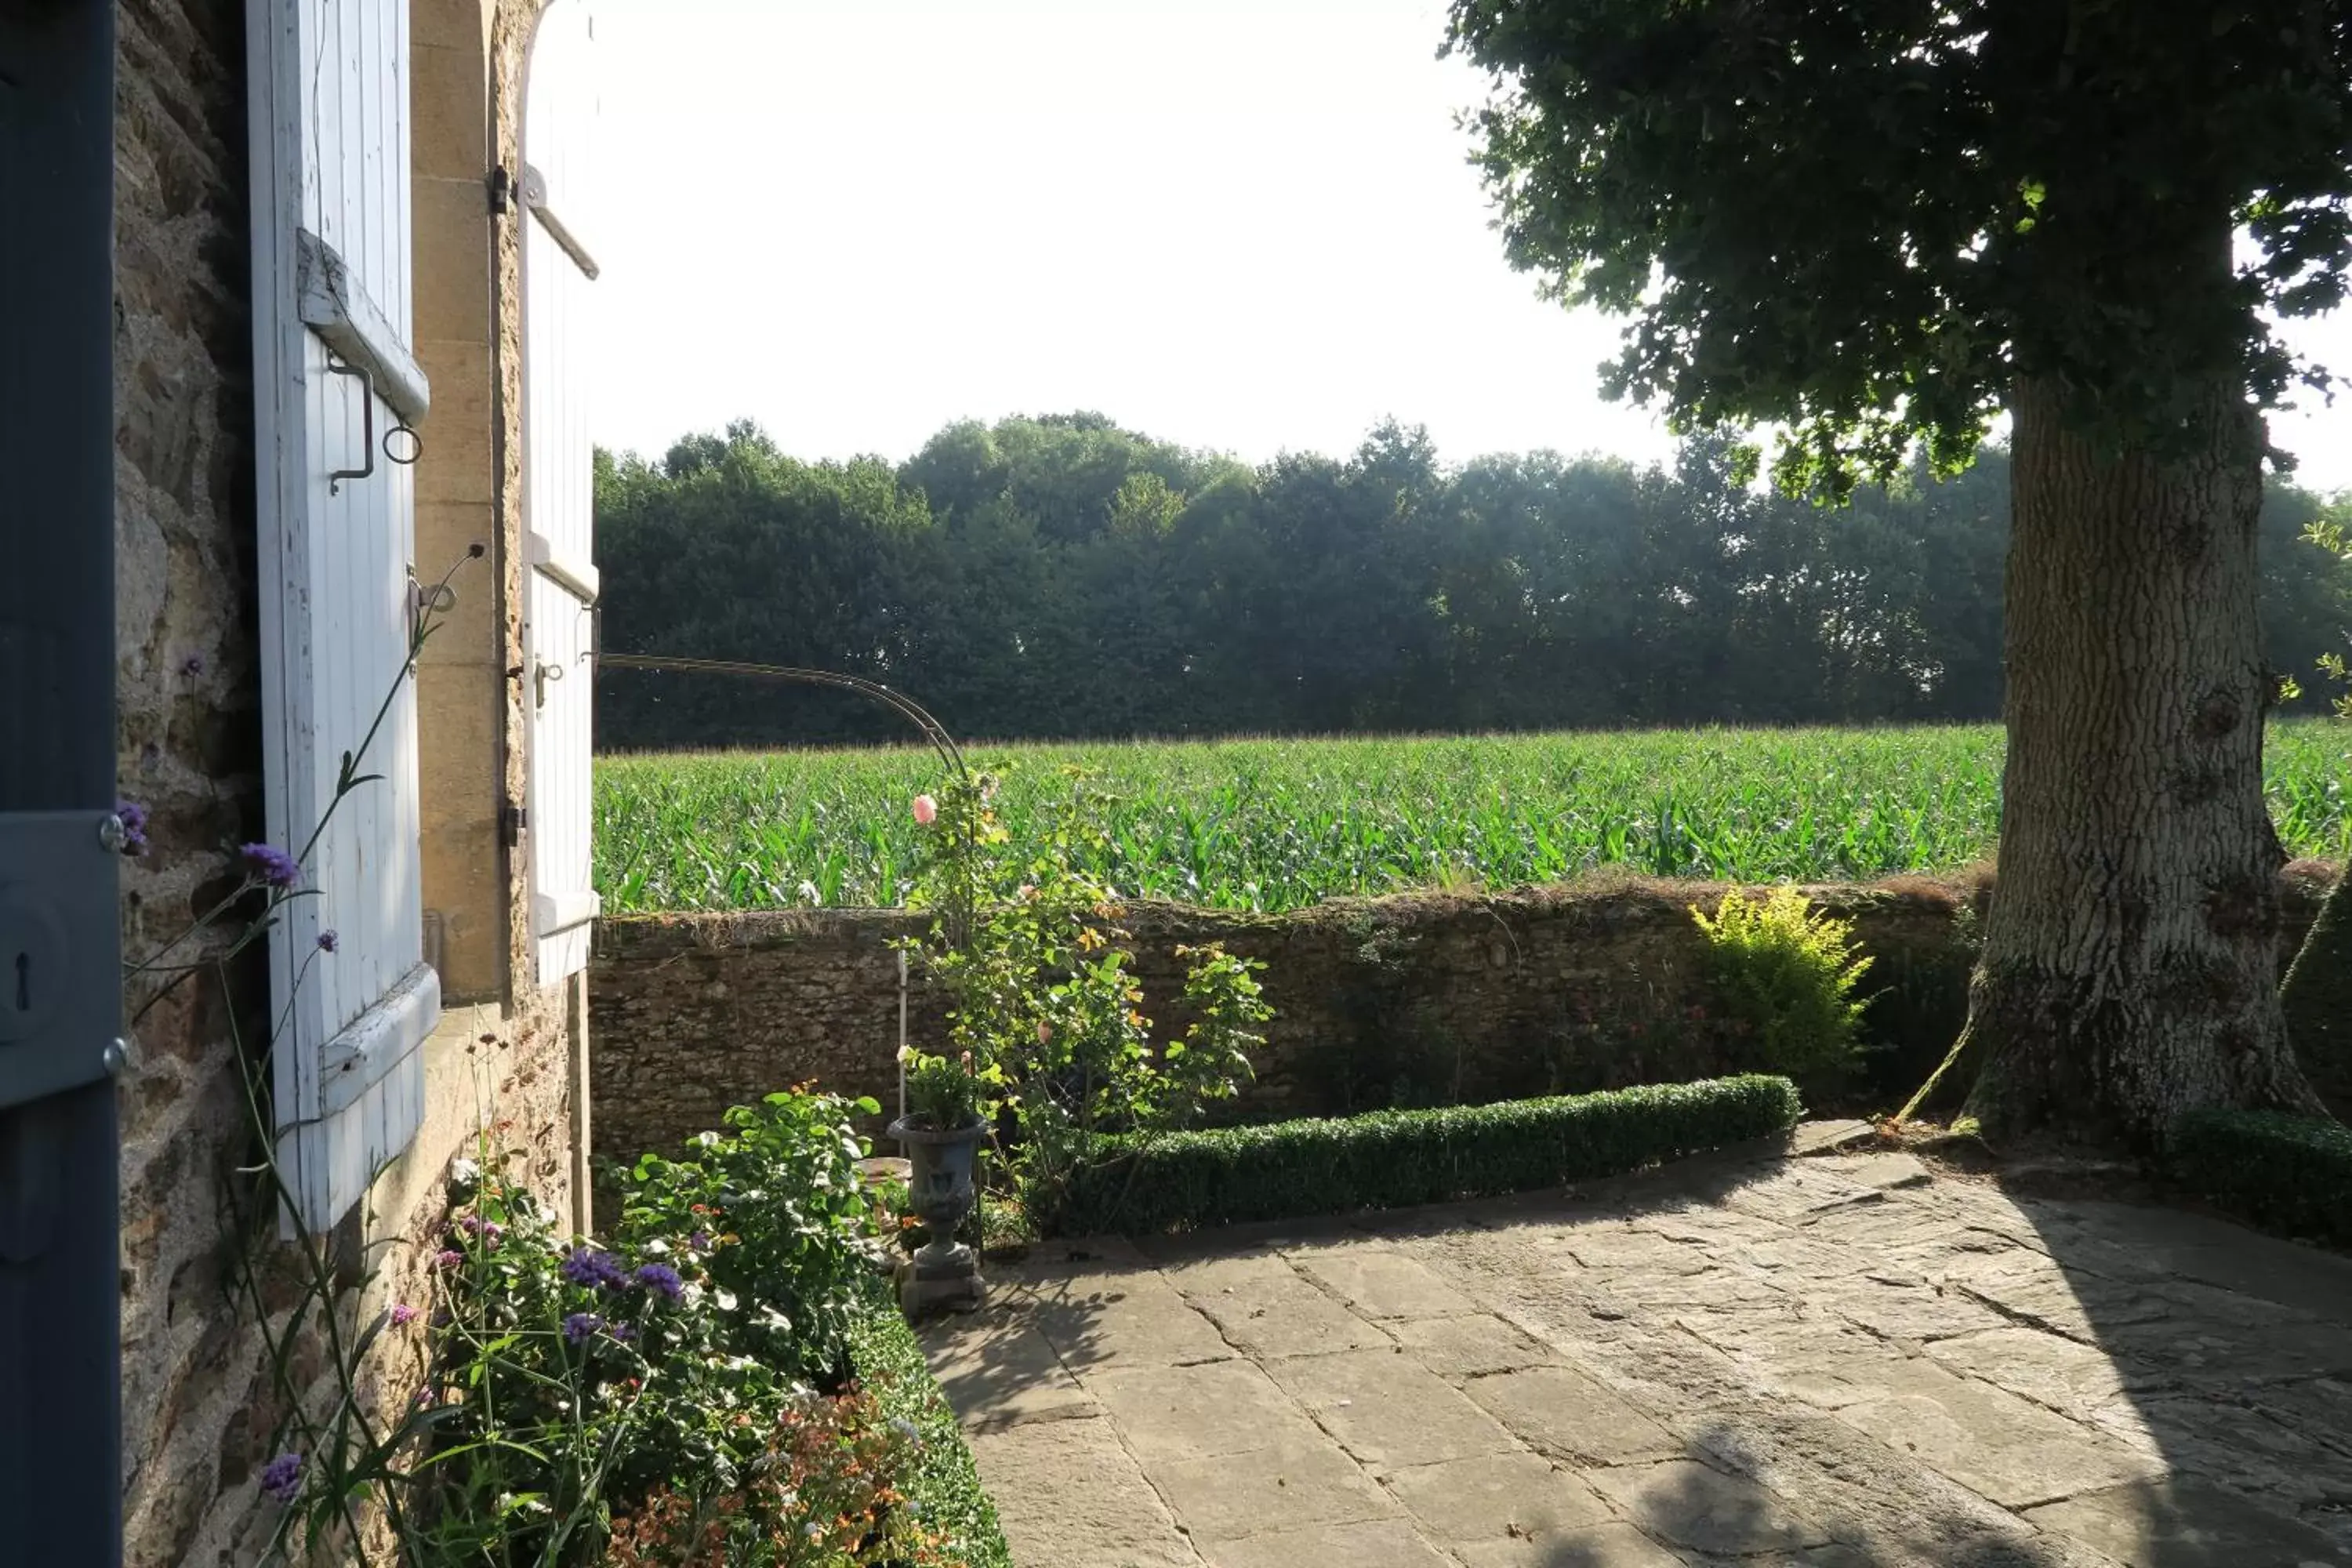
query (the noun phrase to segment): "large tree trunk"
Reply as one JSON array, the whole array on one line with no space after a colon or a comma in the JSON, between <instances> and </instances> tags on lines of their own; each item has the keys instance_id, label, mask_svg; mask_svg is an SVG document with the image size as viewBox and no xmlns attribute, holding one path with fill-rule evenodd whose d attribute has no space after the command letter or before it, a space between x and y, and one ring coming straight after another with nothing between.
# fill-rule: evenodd
<instances>
[{"instance_id":1,"label":"large tree trunk","mask_svg":"<svg viewBox=\"0 0 2352 1568\"><path fill-rule=\"evenodd\" d=\"M2199 437L2162 451L2112 452L2083 430L2057 385L2022 379L2013 391L2012 535L2006 576L2007 748L1999 875L1964 1037L1984 1065L1967 1106L1990 1140L2041 1134L2154 1149L2180 1111L2209 1105L2317 1109L2286 1043L2275 982L2282 852L2265 811L2261 765L2263 720L2272 691L2257 622L2256 542L2263 426L2240 394L2217 387Z\"/></svg>"},{"instance_id":2,"label":"large tree trunk","mask_svg":"<svg viewBox=\"0 0 2352 1568\"><path fill-rule=\"evenodd\" d=\"M2281 998L2291 1045L2303 1071L2325 1104L2339 1120L2352 1121L2352 868L2347 868L2324 903L2284 983Z\"/></svg>"}]
</instances>

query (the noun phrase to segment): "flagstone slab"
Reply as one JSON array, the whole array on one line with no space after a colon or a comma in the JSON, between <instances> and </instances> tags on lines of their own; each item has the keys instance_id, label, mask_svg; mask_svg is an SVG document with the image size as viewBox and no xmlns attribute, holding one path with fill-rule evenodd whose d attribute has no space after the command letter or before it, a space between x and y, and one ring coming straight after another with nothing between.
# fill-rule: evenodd
<instances>
[{"instance_id":1,"label":"flagstone slab","mask_svg":"<svg viewBox=\"0 0 2352 1568\"><path fill-rule=\"evenodd\" d=\"M1649 1465L1588 1471L1586 1479L1631 1520L1662 1542L1706 1552L1740 1555L1829 1544L1829 1537L1797 1515L1785 1502L1749 1479L1726 1474L1692 1459L1675 1459Z\"/></svg>"},{"instance_id":2,"label":"flagstone slab","mask_svg":"<svg viewBox=\"0 0 2352 1568\"><path fill-rule=\"evenodd\" d=\"M1021 1568L1199 1568L1201 1558L1179 1529L1174 1517L1123 1446L1111 1420L1098 1416L1010 1426L973 1433L970 1442L984 1488L995 1503L1014 1559Z\"/></svg>"},{"instance_id":3,"label":"flagstone slab","mask_svg":"<svg viewBox=\"0 0 2352 1568\"><path fill-rule=\"evenodd\" d=\"M1220 1287L1213 1292L1188 1292L1188 1300L1213 1321L1227 1343L1252 1355L1269 1357L1328 1353L1356 1349L1389 1346L1393 1343L1380 1329L1349 1310L1284 1264L1281 1274Z\"/></svg>"},{"instance_id":4,"label":"flagstone slab","mask_svg":"<svg viewBox=\"0 0 2352 1568\"><path fill-rule=\"evenodd\" d=\"M2185 1563L2282 1564L2293 1568L2352 1568L2352 1553L2326 1533L2294 1516L2264 1508L2236 1493L2192 1480L2166 1479L2153 1484L2120 1487L2030 1510L2024 1516L2038 1528L2067 1535L2105 1554L2125 1568L2168 1568Z\"/></svg>"},{"instance_id":5,"label":"flagstone slab","mask_svg":"<svg viewBox=\"0 0 2352 1568\"><path fill-rule=\"evenodd\" d=\"M1096 1402L1062 1363L1052 1343L1019 1316L992 1311L970 1318L940 1320L925 1336L930 1365L950 1403L967 1427L980 1427L1097 1415Z\"/></svg>"},{"instance_id":6,"label":"flagstone slab","mask_svg":"<svg viewBox=\"0 0 2352 1568\"><path fill-rule=\"evenodd\" d=\"M2161 1462L2091 1428L2082 1426L1993 1384L1955 1374L1927 1358L1913 1358L1891 1368L1882 1396L1841 1408L1836 1417L2006 1507L2023 1507L2149 1477L2161 1471Z\"/></svg>"},{"instance_id":7,"label":"flagstone slab","mask_svg":"<svg viewBox=\"0 0 2352 1568\"><path fill-rule=\"evenodd\" d=\"M1402 1521L1328 1526L1270 1532L1213 1546L1208 1559L1213 1568L1454 1568L1454 1564Z\"/></svg>"},{"instance_id":8,"label":"flagstone slab","mask_svg":"<svg viewBox=\"0 0 2352 1568\"><path fill-rule=\"evenodd\" d=\"M1633 1526L1620 1522L1539 1539L1510 1538L1473 1542L1458 1549L1456 1554L1467 1568L1686 1568L1685 1560L1654 1542Z\"/></svg>"},{"instance_id":9,"label":"flagstone slab","mask_svg":"<svg viewBox=\"0 0 2352 1568\"><path fill-rule=\"evenodd\" d=\"M1566 1367L1538 1366L1474 1380L1464 1386L1468 1395L1535 1449L1582 1465L1605 1465L1670 1457L1680 1449L1676 1437L1619 1395L1584 1374Z\"/></svg>"},{"instance_id":10,"label":"flagstone slab","mask_svg":"<svg viewBox=\"0 0 2352 1568\"><path fill-rule=\"evenodd\" d=\"M1391 1471L1384 1482L1433 1538L1452 1545L1496 1539L1547 1540L1612 1520L1611 1509L1585 1480L1536 1455L1521 1452L1454 1460Z\"/></svg>"},{"instance_id":11,"label":"flagstone slab","mask_svg":"<svg viewBox=\"0 0 2352 1568\"><path fill-rule=\"evenodd\" d=\"M1272 1447L1217 1458L1154 1465L1149 1473L1174 1513L1198 1542L1211 1543L1309 1525L1332 1525L1402 1517L1403 1509L1349 1458L1318 1435L1287 1439Z\"/></svg>"},{"instance_id":12,"label":"flagstone slab","mask_svg":"<svg viewBox=\"0 0 2352 1568\"><path fill-rule=\"evenodd\" d=\"M1517 1448L1512 1434L1484 1409L1409 1356L1394 1348L1272 1361L1266 1366L1271 1377L1361 1465L1376 1468L1421 1465Z\"/></svg>"},{"instance_id":13,"label":"flagstone slab","mask_svg":"<svg viewBox=\"0 0 2352 1568\"><path fill-rule=\"evenodd\" d=\"M1292 1256L1296 1266L1352 1310L1375 1321L1429 1319L1475 1313L1476 1306L1422 1264L1402 1254L1361 1245L1351 1247L1308 1250Z\"/></svg>"},{"instance_id":14,"label":"flagstone slab","mask_svg":"<svg viewBox=\"0 0 2352 1568\"><path fill-rule=\"evenodd\" d=\"M1467 1378L1537 1365L1557 1359L1551 1350L1501 1319L1487 1313L1472 1316L1412 1321L1397 1323L1390 1331L1405 1351L1435 1373L1449 1378Z\"/></svg>"},{"instance_id":15,"label":"flagstone slab","mask_svg":"<svg viewBox=\"0 0 2352 1568\"><path fill-rule=\"evenodd\" d=\"M1293 1437L1307 1441L1320 1434L1304 1412L1253 1362L1235 1360L1185 1366L1106 1369L1087 1373L1087 1387L1117 1422L1129 1445L1146 1466L1249 1452Z\"/></svg>"}]
</instances>

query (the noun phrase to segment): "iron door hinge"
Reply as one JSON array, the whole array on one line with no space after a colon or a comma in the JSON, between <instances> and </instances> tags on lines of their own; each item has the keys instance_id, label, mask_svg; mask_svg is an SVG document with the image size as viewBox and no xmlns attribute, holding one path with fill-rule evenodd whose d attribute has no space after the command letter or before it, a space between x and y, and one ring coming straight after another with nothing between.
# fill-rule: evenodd
<instances>
[{"instance_id":1,"label":"iron door hinge","mask_svg":"<svg viewBox=\"0 0 2352 1568\"><path fill-rule=\"evenodd\" d=\"M528 826L527 810L524 806L511 803L501 805L499 816L499 833L501 843L508 847L518 847Z\"/></svg>"},{"instance_id":2,"label":"iron door hinge","mask_svg":"<svg viewBox=\"0 0 2352 1568\"><path fill-rule=\"evenodd\" d=\"M503 165L497 165L490 170L487 178L488 210L492 216L505 216L511 208L512 176Z\"/></svg>"}]
</instances>

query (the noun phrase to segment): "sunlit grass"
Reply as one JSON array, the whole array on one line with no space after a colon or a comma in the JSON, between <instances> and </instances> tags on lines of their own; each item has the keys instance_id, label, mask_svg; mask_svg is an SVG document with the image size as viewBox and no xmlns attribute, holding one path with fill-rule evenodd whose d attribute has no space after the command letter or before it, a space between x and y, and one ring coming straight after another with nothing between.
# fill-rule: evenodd
<instances>
[{"instance_id":1,"label":"sunlit grass","mask_svg":"<svg viewBox=\"0 0 2352 1568\"><path fill-rule=\"evenodd\" d=\"M1124 892L1227 908L1278 911L1329 897L1468 883L1497 887L1556 880L1606 865L1657 875L1742 879L1853 879L1958 868L1990 853L1996 830L2002 738L1997 726L1864 730L1706 730L1449 738L1280 740L977 747L974 764L1004 772L999 810L1017 836L1045 798L1067 791L1066 766L1082 766L1118 797L1099 871ZM597 761L594 873L608 910L895 905L903 900L919 835L908 802L940 779L939 760L925 749L610 756ZM2352 727L2319 720L2275 726L2267 751L2271 807L2290 854L2343 860L2352 849L2347 777Z\"/></svg>"}]
</instances>

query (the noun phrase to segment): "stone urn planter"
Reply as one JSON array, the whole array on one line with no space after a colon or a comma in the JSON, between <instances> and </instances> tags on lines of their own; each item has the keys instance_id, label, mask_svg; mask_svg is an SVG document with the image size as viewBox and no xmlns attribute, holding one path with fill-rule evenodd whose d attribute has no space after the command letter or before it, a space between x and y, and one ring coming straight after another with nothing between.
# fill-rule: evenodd
<instances>
[{"instance_id":1,"label":"stone urn planter","mask_svg":"<svg viewBox=\"0 0 2352 1568\"><path fill-rule=\"evenodd\" d=\"M950 1129L936 1129L913 1117L901 1117L887 1131L906 1149L910 1163L909 1203L929 1235L926 1244L898 1264L898 1293L901 1310L912 1319L936 1308L971 1311L980 1306L984 1288L974 1249L956 1240L956 1233L977 1202L976 1163L979 1148L990 1131L985 1121Z\"/></svg>"}]
</instances>

